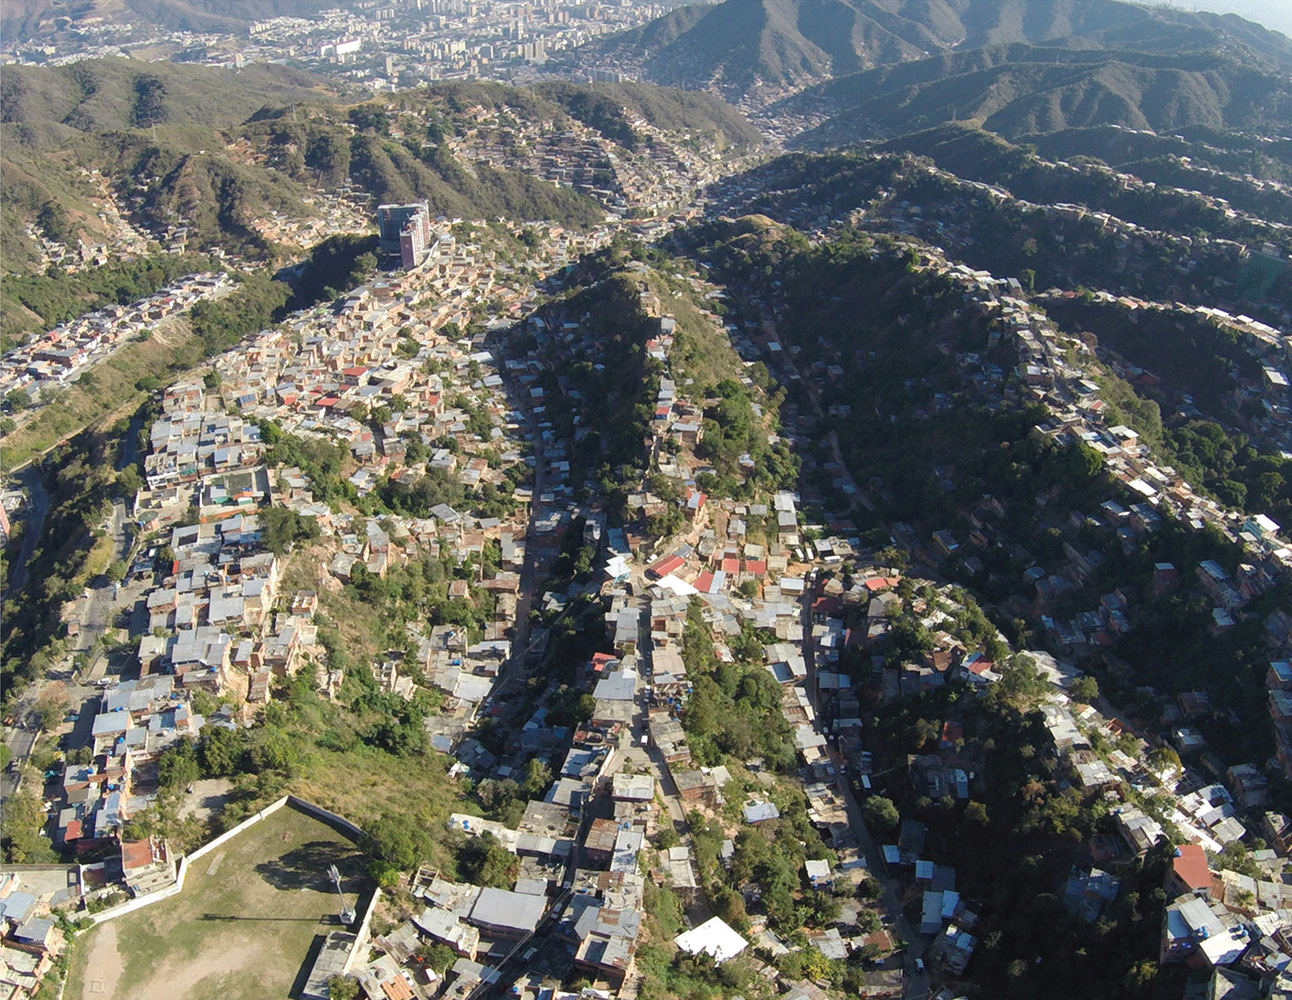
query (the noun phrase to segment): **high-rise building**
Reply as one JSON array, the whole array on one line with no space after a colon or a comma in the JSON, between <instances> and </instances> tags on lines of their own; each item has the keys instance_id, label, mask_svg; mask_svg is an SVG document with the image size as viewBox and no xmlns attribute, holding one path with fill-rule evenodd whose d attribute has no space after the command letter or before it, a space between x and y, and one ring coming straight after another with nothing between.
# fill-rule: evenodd
<instances>
[{"instance_id":1,"label":"high-rise building","mask_svg":"<svg viewBox=\"0 0 1292 1000\"><path fill-rule=\"evenodd\" d=\"M420 263L424 256L431 237L429 206L426 201L401 205L390 204L378 206L379 246L383 254L400 254L403 268L409 269Z\"/></svg>"}]
</instances>

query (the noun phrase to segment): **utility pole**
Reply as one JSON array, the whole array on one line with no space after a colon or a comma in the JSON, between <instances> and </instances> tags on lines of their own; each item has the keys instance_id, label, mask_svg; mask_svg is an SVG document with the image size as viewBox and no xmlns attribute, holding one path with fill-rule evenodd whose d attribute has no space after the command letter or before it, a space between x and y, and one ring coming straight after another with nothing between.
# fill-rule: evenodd
<instances>
[{"instance_id":1,"label":"utility pole","mask_svg":"<svg viewBox=\"0 0 1292 1000\"><path fill-rule=\"evenodd\" d=\"M328 874L336 889L341 904L340 917L342 924L348 926L354 923L356 916L355 911L349 907L341 883L341 877L334 863L329 868Z\"/></svg>"}]
</instances>

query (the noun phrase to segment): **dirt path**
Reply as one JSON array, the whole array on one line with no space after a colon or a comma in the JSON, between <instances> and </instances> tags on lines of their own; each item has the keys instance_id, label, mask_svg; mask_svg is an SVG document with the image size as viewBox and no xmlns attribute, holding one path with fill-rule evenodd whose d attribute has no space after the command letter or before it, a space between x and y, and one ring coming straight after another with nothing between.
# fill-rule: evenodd
<instances>
[{"instance_id":1,"label":"dirt path","mask_svg":"<svg viewBox=\"0 0 1292 1000\"><path fill-rule=\"evenodd\" d=\"M84 977L84 983L81 1000L112 1000L123 971L123 965L117 949L116 923L108 922L99 928L95 936L93 947L88 957ZM75 996L67 1000L78 1000Z\"/></svg>"}]
</instances>

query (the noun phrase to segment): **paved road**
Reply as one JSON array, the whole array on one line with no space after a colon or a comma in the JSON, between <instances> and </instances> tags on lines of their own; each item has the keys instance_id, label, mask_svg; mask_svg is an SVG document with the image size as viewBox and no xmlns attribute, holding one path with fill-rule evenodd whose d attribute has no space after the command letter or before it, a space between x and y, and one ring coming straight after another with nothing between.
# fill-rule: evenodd
<instances>
[{"instance_id":1,"label":"paved road","mask_svg":"<svg viewBox=\"0 0 1292 1000\"><path fill-rule=\"evenodd\" d=\"M27 575L27 567L41 535L44 520L49 510L49 498L42 481L42 475L39 466L31 464L15 477L28 492L29 502L24 519L24 533L20 553L12 568L6 592L17 592L25 586Z\"/></svg>"},{"instance_id":2,"label":"paved road","mask_svg":"<svg viewBox=\"0 0 1292 1000\"><path fill-rule=\"evenodd\" d=\"M37 736L37 731L26 723L25 714L18 719L24 723L22 728L12 727L5 727L5 743L11 754L11 759L14 763L12 770L6 769L0 776L0 798L7 800L17 789L20 783L20 769L32 752ZM24 713L29 709L20 706L19 711Z\"/></svg>"},{"instance_id":3,"label":"paved road","mask_svg":"<svg viewBox=\"0 0 1292 1000\"><path fill-rule=\"evenodd\" d=\"M530 621L529 617L534 601L537 582L537 550L532 540L535 536L534 525L545 510L541 497L545 484L546 472L542 438L533 415L528 406L524 406L522 411L529 426L529 434L535 460L529 527L525 541L525 556L520 576L516 610L516 621L512 643L512 658L505 670L506 675L512 676L525 669L529 644ZM520 407L524 398L519 386L509 378L514 397ZM502 676L499 686L507 679Z\"/></svg>"},{"instance_id":4,"label":"paved road","mask_svg":"<svg viewBox=\"0 0 1292 1000\"><path fill-rule=\"evenodd\" d=\"M73 648L76 653L89 652L109 626L118 596L118 587L104 577L100 577L88 587L89 597L82 612L78 636ZM130 541L125 505L122 501L116 501L109 520L108 530L113 542L112 560L124 560L129 553Z\"/></svg>"},{"instance_id":5,"label":"paved road","mask_svg":"<svg viewBox=\"0 0 1292 1000\"><path fill-rule=\"evenodd\" d=\"M836 785L844 801L850 824L869 867L883 886L882 904L889 924L905 947L904 959L906 976L905 997L909 1000L918 1000L929 995L931 990L927 972L916 972L915 960L924 956L928 944L902 913L901 901L897 891L898 881L887 877L887 869L881 851L865 825L860 807L844 774L845 760L832 739L825 747L836 774ZM820 719L812 637L812 605L817 587L811 585L805 588L802 600L802 621L804 632L803 653L807 670L806 689L814 710Z\"/></svg>"},{"instance_id":6,"label":"paved road","mask_svg":"<svg viewBox=\"0 0 1292 1000\"><path fill-rule=\"evenodd\" d=\"M138 463L138 457L139 433L143 427L142 417L137 413L132 416L122 444L122 452L116 467L119 472Z\"/></svg>"}]
</instances>

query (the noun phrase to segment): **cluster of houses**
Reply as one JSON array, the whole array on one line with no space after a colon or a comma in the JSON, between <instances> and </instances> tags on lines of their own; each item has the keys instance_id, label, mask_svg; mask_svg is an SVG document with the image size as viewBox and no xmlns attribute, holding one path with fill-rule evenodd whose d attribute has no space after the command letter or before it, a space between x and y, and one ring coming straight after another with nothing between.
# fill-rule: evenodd
<instances>
[{"instance_id":1,"label":"cluster of houses","mask_svg":"<svg viewBox=\"0 0 1292 1000\"><path fill-rule=\"evenodd\" d=\"M1175 302L1160 302L1127 295L1116 295L1100 290L1092 293L1092 301L1128 314L1134 323L1141 314L1159 314L1164 318L1177 318L1211 325L1233 338L1260 367L1260 376L1249 377L1236 371L1231 372L1232 392L1223 398L1233 410L1236 422L1242 422L1252 430L1254 437L1267 447L1282 451L1292 446L1292 423L1289 416L1289 340L1282 332L1266 323L1242 313L1235 314L1223 308ZM1151 385L1157 378L1151 373L1132 366L1113 364L1114 370L1123 378ZM1179 412L1186 416L1201 417L1190 397L1181 399ZM1061 301L1075 297L1075 292L1060 292L1055 297Z\"/></svg>"},{"instance_id":2,"label":"cluster of houses","mask_svg":"<svg viewBox=\"0 0 1292 1000\"><path fill-rule=\"evenodd\" d=\"M41 402L40 390L69 384L90 366L136 335L146 333L150 325L188 309L198 302L220 293L232 283L226 274L203 273L188 275L173 284L127 306L111 305L83 315L11 350L0 359L0 396L16 392L25 395L32 406Z\"/></svg>"},{"instance_id":3,"label":"cluster of houses","mask_svg":"<svg viewBox=\"0 0 1292 1000\"><path fill-rule=\"evenodd\" d=\"M33 995L66 946L67 940L56 919L54 910L75 897L78 889L65 870L0 873L0 995L7 1000L17 1000Z\"/></svg>"},{"instance_id":4,"label":"cluster of houses","mask_svg":"<svg viewBox=\"0 0 1292 1000\"><path fill-rule=\"evenodd\" d=\"M84 858L96 854L114 839L120 840L126 821L144 810L154 798L155 789L149 776L158 755L184 737L195 738L207 720L193 710L188 698L173 676L155 675L113 683L103 689L94 710L89 751L78 759L88 759L86 763L64 763L53 807L56 844Z\"/></svg>"},{"instance_id":5,"label":"cluster of houses","mask_svg":"<svg viewBox=\"0 0 1292 1000\"><path fill-rule=\"evenodd\" d=\"M457 156L482 164L520 171L590 195L616 217L667 215L675 211L687 216L697 213L696 196L701 189L732 168L730 159L719 157L716 147L703 152L678 144L677 136L664 131L635 116L626 122L638 139L639 150L633 154L602 134L574 119L564 123L562 131L549 131L506 110L478 106L464 113L470 125L446 142Z\"/></svg>"},{"instance_id":6,"label":"cluster of houses","mask_svg":"<svg viewBox=\"0 0 1292 1000\"><path fill-rule=\"evenodd\" d=\"M1052 415L1036 432L1071 446L1079 442L1094 450L1134 502L1125 506L1109 500L1096 511L1071 511L1067 517L1072 524L1107 528L1127 551L1133 551L1144 536L1160 529L1164 513L1198 531L1209 526L1243 549L1243 560L1233 574L1211 559L1187 568L1163 562L1155 567L1152 589L1158 595L1169 593L1191 581L1213 602L1210 630L1217 635L1235 626L1255 598L1268 591L1292 568L1292 550L1280 536L1280 526L1264 515L1249 516L1234 512L1195 491L1174 468L1160 464L1131 428L1108 424L1100 386L1086 377L1089 347L1061 335L1038 306L1000 291L1004 282L985 273L949 263L934 250L928 266L957 280L976 304L995 320L1000 338L1015 347L1020 360L1016 373L1029 398L1046 404ZM1074 655L1113 644L1131 628L1127 611L1136 596L1120 588L1101 597L1099 606L1063 622L1052 617L1049 609L1063 594L1081 587L1102 561L1102 554L1064 542L1064 565L1048 572L1024 552L1017 552L1028 565L1024 582L1035 590L1032 602L1017 601L1016 612L1037 616L1057 646ZM979 509L971 520L972 531L963 543L953 537L941 541L936 565L951 555L969 564L973 550L1007 542L994 527L990 510ZM1278 609L1265 617L1265 630L1275 647L1287 642L1292 618Z\"/></svg>"},{"instance_id":7,"label":"cluster of houses","mask_svg":"<svg viewBox=\"0 0 1292 1000\"><path fill-rule=\"evenodd\" d=\"M106 243L87 242L83 229L73 247L53 239L41 226L28 224L23 229L37 255L36 271L43 274L52 265L70 274L105 265L112 261L121 261L146 255L149 251L149 237L129 222L121 213L110 181L99 170L79 167L78 177L96 193L86 199L97 211L98 218L105 231Z\"/></svg>"},{"instance_id":8,"label":"cluster of houses","mask_svg":"<svg viewBox=\"0 0 1292 1000\"><path fill-rule=\"evenodd\" d=\"M1163 963L1183 962L1195 969L1211 971L1213 995L1292 998L1292 975L1287 974L1292 962L1292 925L1288 917L1292 889L1282 879L1287 841L1285 837L1271 842L1281 845L1279 852L1271 848L1253 852L1246 858L1255 875L1225 868L1225 861L1213 862L1200 846L1185 843L1176 849L1166 872L1164 888L1168 901L1161 928L1159 960ZM1273 828L1287 819L1270 813L1265 826Z\"/></svg>"}]
</instances>

